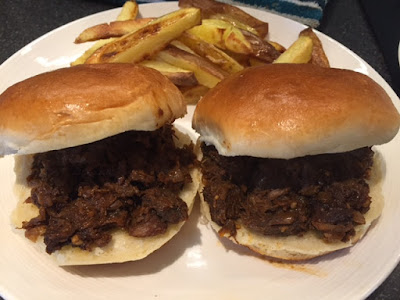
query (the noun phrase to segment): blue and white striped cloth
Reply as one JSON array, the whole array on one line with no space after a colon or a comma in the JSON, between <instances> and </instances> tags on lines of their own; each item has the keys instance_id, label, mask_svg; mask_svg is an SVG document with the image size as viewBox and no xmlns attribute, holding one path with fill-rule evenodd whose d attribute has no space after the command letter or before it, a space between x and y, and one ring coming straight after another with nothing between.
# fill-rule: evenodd
<instances>
[{"instance_id":1,"label":"blue and white striped cloth","mask_svg":"<svg viewBox=\"0 0 400 300\"><path fill-rule=\"evenodd\" d=\"M328 1L329 0L233 0L235 1L227 0L217 0L220 2L253 7L269 11L287 17L314 28L318 26L323 15L323 11ZM162 0L137 0L138 3L145 3L164 2ZM121 5L126 1L124 0L103 0L106 1ZM177 1L175 0L163 0L165 1Z\"/></svg>"}]
</instances>

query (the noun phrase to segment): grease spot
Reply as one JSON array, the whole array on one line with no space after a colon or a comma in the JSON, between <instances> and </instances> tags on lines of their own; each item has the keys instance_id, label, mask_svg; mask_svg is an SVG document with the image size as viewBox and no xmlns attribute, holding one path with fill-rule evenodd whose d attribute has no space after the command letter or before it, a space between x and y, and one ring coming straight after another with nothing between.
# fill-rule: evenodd
<instances>
[{"instance_id":1,"label":"grease spot","mask_svg":"<svg viewBox=\"0 0 400 300\"><path fill-rule=\"evenodd\" d=\"M268 263L276 267L285 269L304 273L315 276L323 278L328 276L328 273L306 265L307 264L301 263L288 263L280 261L275 261L271 259L265 258L263 259L269 262Z\"/></svg>"},{"instance_id":2,"label":"grease spot","mask_svg":"<svg viewBox=\"0 0 400 300\"><path fill-rule=\"evenodd\" d=\"M239 245L228 239L223 237L220 237L214 232L218 238L217 244L220 248L222 246L227 251L233 251L242 256L248 256L253 257L269 264L275 267L292 271L299 272L318 277L323 278L327 277L329 274L326 272L319 269L315 266L312 266L306 262L302 262L298 261L290 262L277 259L260 254L243 245Z\"/></svg>"}]
</instances>

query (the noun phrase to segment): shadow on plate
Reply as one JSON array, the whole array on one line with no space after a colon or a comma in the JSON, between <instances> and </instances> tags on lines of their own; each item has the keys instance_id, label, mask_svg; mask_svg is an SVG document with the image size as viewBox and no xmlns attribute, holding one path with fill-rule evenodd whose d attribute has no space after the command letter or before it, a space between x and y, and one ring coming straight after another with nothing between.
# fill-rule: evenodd
<instances>
[{"instance_id":1,"label":"shadow on plate","mask_svg":"<svg viewBox=\"0 0 400 300\"><path fill-rule=\"evenodd\" d=\"M176 262L184 253L188 249L194 246L201 244L201 232L197 226L200 217L200 213L198 201L196 200L193 210L188 220L177 234L168 242L160 248L142 260L116 264L93 265L85 266L69 266L63 267L63 269L73 274L84 277L114 277L137 276L157 273Z\"/></svg>"}]
</instances>

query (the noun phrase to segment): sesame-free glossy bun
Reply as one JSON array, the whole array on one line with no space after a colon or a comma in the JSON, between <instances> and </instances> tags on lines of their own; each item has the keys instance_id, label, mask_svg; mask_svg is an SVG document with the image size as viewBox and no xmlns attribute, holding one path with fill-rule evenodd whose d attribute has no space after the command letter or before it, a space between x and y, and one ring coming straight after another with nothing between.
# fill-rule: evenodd
<instances>
[{"instance_id":1,"label":"sesame-free glossy bun","mask_svg":"<svg viewBox=\"0 0 400 300\"><path fill-rule=\"evenodd\" d=\"M41 74L18 83L7 89L0 97L0 156L8 154L26 154L50 151L89 143L130 130L152 131L184 115L186 111L186 105L180 92L171 82L157 71L139 65L127 64L101 64L97 65L83 65L61 69Z\"/></svg>"},{"instance_id":2,"label":"sesame-free glossy bun","mask_svg":"<svg viewBox=\"0 0 400 300\"><path fill-rule=\"evenodd\" d=\"M382 88L370 78L354 71L320 67L308 64L272 64L247 69L224 80L211 90L199 101L193 117L193 127L200 135L203 142L214 145L221 155L230 156L246 155L256 157L289 159L309 155L344 152L367 146L382 144L391 140L399 130L400 117L390 98Z\"/></svg>"}]
</instances>

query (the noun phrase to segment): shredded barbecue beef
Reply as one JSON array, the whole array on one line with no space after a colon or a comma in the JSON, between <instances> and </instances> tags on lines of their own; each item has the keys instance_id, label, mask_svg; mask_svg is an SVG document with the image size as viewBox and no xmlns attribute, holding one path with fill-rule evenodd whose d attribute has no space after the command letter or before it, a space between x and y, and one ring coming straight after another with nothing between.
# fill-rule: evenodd
<instances>
[{"instance_id":1,"label":"shredded barbecue beef","mask_svg":"<svg viewBox=\"0 0 400 300\"><path fill-rule=\"evenodd\" d=\"M39 235L43 235L47 253L51 253L66 245L72 245L89 251L98 246L104 246L111 241L112 230L119 228L125 230L131 235L137 237L154 236L165 232L169 224L174 224L187 219L188 211L186 203L177 195L185 184L191 182L189 171L196 162L192 144L183 148L176 148L173 141L173 128L168 125L156 131L150 132L131 131L89 144L35 155L31 175L27 178L29 186L32 188L31 195L26 201L35 204L39 209L40 215L23 224L28 238L35 240Z\"/></svg>"},{"instance_id":2,"label":"shredded barbecue beef","mask_svg":"<svg viewBox=\"0 0 400 300\"><path fill-rule=\"evenodd\" d=\"M369 187L365 180L369 177L373 159L373 151L369 148L363 148L344 153L315 155L287 160L279 159L266 159L243 156L235 157L228 157L220 156L214 147L202 144L203 158L201 165L205 187L203 192L205 200L209 205L212 220L222 227L221 232L228 233L234 237L239 223L248 228L265 235L287 236L292 235L301 235L308 231L313 230L319 233L326 242L340 241L346 241L355 234L354 226L365 223L364 215L370 207Z\"/></svg>"}]
</instances>

